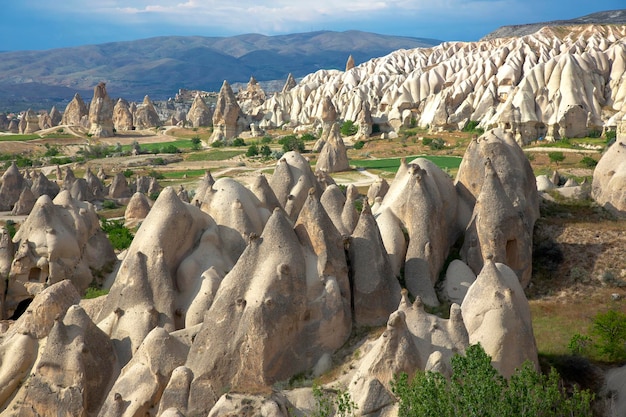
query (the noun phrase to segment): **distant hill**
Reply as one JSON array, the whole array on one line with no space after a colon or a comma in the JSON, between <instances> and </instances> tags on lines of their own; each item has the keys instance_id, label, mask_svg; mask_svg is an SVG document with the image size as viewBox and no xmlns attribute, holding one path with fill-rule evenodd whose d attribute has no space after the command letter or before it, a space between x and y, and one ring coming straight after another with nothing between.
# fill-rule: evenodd
<instances>
[{"instance_id":1,"label":"distant hill","mask_svg":"<svg viewBox=\"0 0 626 417\"><path fill-rule=\"evenodd\" d=\"M252 74L258 81L281 80L291 73L297 78L321 69L343 69L350 53L358 64L375 57L383 56L395 50L434 46L442 42L438 40L384 35L355 31L338 32L321 31L277 36L251 34L229 37L172 36L41 51L3 52L0 64L0 110L42 106L47 109L52 98L70 101L75 91L91 91L98 82L105 81L110 95L135 100L147 94L154 99L163 99L172 96L181 88L217 91L225 79L232 83L247 82ZM62 96L60 86L67 90Z\"/></svg>"},{"instance_id":2,"label":"distant hill","mask_svg":"<svg viewBox=\"0 0 626 417\"><path fill-rule=\"evenodd\" d=\"M524 36L534 33L543 27L548 26L568 26L586 24L626 24L626 9L619 9L621 10L603 11L568 20L559 20L519 25L504 26L499 28L485 36L480 40L487 40L497 38L520 36Z\"/></svg>"}]
</instances>

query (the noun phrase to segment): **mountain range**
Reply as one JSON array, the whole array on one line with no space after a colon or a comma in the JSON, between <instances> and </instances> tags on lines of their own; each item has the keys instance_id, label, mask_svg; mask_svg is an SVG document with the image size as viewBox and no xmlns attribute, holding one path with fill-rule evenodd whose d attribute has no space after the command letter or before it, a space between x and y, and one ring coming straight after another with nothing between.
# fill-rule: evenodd
<instances>
[{"instance_id":1,"label":"mountain range","mask_svg":"<svg viewBox=\"0 0 626 417\"><path fill-rule=\"evenodd\" d=\"M49 109L51 105L67 103L77 91L89 100L93 86L104 80L111 96L137 100L147 94L154 99L164 99L172 96L181 88L217 91L225 79L231 83L246 82L253 76L259 81L284 80L290 72L297 78L321 69L343 69L350 54L358 64L375 57L383 56L395 50L434 46L442 41L431 39L393 36L356 31L337 32L321 31L277 36L250 34L228 37L171 36L39 51L0 52L0 110L21 110L29 107Z\"/></svg>"}]
</instances>

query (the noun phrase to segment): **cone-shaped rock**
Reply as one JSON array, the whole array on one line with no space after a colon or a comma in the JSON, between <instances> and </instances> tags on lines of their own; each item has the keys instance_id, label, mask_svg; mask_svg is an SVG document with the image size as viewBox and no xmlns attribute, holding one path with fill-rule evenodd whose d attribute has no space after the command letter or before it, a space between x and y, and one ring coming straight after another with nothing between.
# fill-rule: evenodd
<instances>
[{"instance_id":1,"label":"cone-shaped rock","mask_svg":"<svg viewBox=\"0 0 626 417\"><path fill-rule=\"evenodd\" d=\"M18 200L23 189L26 184L24 179L14 162L10 166L1 177L2 184L0 187L0 210L5 211L10 211Z\"/></svg>"},{"instance_id":2,"label":"cone-shaped rock","mask_svg":"<svg viewBox=\"0 0 626 417\"><path fill-rule=\"evenodd\" d=\"M113 125L113 114L114 104L107 92L106 89L105 83L101 82L94 89L94 95L89 107L89 116L90 128L89 133L94 137L110 137L114 136Z\"/></svg>"},{"instance_id":3,"label":"cone-shaped rock","mask_svg":"<svg viewBox=\"0 0 626 417\"><path fill-rule=\"evenodd\" d=\"M113 122L115 129L119 132L128 131L132 130L134 125L133 120L133 116L130 110L129 105L127 101L121 98L120 97L114 107L113 116Z\"/></svg>"},{"instance_id":4,"label":"cone-shaped rock","mask_svg":"<svg viewBox=\"0 0 626 417\"><path fill-rule=\"evenodd\" d=\"M240 108L234 93L228 82L224 81L219 93L216 104L215 110L213 114L213 124L214 130L209 141L211 143L218 141L228 141L236 137L238 133L237 121L241 112Z\"/></svg>"},{"instance_id":5,"label":"cone-shaped rock","mask_svg":"<svg viewBox=\"0 0 626 417\"><path fill-rule=\"evenodd\" d=\"M210 126L212 122L212 113L199 93L195 97L191 107L187 114L187 119L191 124L193 128L197 127Z\"/></svg>"},{"instance_id":6,"label":"cone-shaped rock","mask_svg":"<svg viewBox=\"0 0 626 417\"><path fill-rule=\"evenodd\" d=\"M141 105L137 109L134 115L133 121L135 126L139 129L147 129L156 127L161 125L161 122L154 106L148 95L146 95Z\"/></svg>"},{"instance_id":7,"label":"cone-shaped rock","mask_svg":"<svg viewBox=\"0 0 626 417\"><path fill-rule=\"evenodd\" d=\"M76 93L73 98L68 104L65 109L62 119L61 124L65 125L76 126L80 126L82 121L83 117L88 115L89 111L87 107L80 94Z\"/></svg>"},{"instance_id":8,"label":"cone-shaped rock","mask_svg":"<svg viewBox=\"0 0 626 417\"><path fill-rule=\"evenodd\" d=\"M316 164L316 170L323 171L328 173L345 171L350 169L346 148L340 133L339 130L339 125L335 123L331 129L331 131L321 151Z\"/></svg>"},{"instance_id":9,"label":"cone-shaped rock","mask_svg":"<svg viewBox=\"0 0 626 417\"><path fill-rule=\"evenodd\" d=\"M624 132L606 152L600 160L594 170L592 188L592 195L596 202L615 213L626 217L626 132ZM622 128L626 130L626 121L623 121L624 127Z\"/></svg>"}]
</instances>

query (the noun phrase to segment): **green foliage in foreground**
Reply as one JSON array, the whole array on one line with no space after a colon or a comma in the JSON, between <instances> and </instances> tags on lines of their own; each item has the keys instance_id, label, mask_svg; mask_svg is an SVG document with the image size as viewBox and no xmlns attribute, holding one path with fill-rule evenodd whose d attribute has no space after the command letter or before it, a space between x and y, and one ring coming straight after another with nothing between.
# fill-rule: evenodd
<instances>
[{"instance_id":1,"label":"green foliage in foreground","mask_svg":"<svg viewBox=\"0 0 626 417\"><path fill-rule=\"evenodd\" d=\"M610 310L596 314L592 320L591 336L575 333L568 345L570 352L574 355L598 358L612 362L620 362L626 359L626 314L620 311Z\"/></svg>"},{"instance_id":2,"label":"green foliage in foreground","mask_svg":"<svg viewBox=\"0 0 626 417\"><path fill-rule=\"evenodd\" d=\"M340 390L333 396L318 385L314 384L312 388L313 393L316 403L316 407L312 415L314 417L326 417L330 416L345 417L354 416L358 407L351 397L347 390Z\"/></svg>"},{"instance_id":3,"label":"green foliage in foreground","mask_svg":"<svg viewBox=\"0 0 626 417\"><path fill-rule=\"evenodd\" d=\"M392 389L399 401L399 416L406 417L436 416L441 417L465 416L498 417L518 417L587 416L591 415L592 394L588 391L575 390L569 395L559 387L559 374L553 369L548 376L538 373L530 363L526 363L508 380L501 376L491 363L491 359L479 344L468 347L465 356L456 355L452 359L453 374L450 380L438 373L430 372L418 372L410 383L406 374L399 375L392 382Z\"/></svg>"},{"instance_id":4,"label":"green foliage in foreground","mask_svg":"<svg viewBox=\"0 0 626 417\"><path fill-rule=\"evenodd\" d=\"M102 229L107 235L114 249L119 250L123 250L129 247L132 242L134 236L129 229L124 226L124 220L108 220L103 218L101 221L101 225Z\"/></svg>"}]
</instances>

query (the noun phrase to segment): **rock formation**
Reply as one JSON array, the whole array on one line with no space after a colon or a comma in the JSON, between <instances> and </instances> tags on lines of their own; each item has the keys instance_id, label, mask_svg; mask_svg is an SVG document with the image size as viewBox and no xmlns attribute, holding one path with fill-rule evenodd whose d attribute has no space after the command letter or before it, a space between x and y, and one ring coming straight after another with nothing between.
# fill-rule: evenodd
<instances>
[{"instance_id":1,"label":"rock formation","mask_svg":"<svg viewBox=\"0 0 626 417\"><path fill-rule=\"evenodd\" d=\"M212 113L199 93L194 98L192 105L187 114L187 120L193 128L198 127L210 126L212 123Z\"/></svg>"},{"instance_id":2,"label":"rock formation","mask_svg":"<svg viewBox=\"0 0 626 417\"><path fill-rule=\"evenodd\" d=\"M49 114L50 119L52 123L52 126L57 126L61 123L62 117L61 113L60 113L56 107L57 106L53 106Z\"/></svg>"},{"instance_id":3,"label":"rock formation","mask_svg":"<svg viewBox=\"0 0 626 417\"><path fill-rule=\"evenodd\" d=\"M602 157L595 168L593 173L592 196L596 202L613 212L621 216L626 216L626 132L622 133L621 133L614 144L610 147Z\"/></svg>"},{"instance_id":4,"label":"rock formation","mask_svg":"<svg viewBox=\"0 0 626 417\"><path fill-rule=\"evenodd\" d=\"M137 129L147 129L156 127L161 125L161 120L160 122L159 116L150 98L146 95L143 100L142 104L138 107L136 111L133 115L133 122Z\"/></svg>"},{"instance_id":5,"label":"rock formation","mask_svg":"<svg viewBox=\"0 0 626 417\"><path fill-rule=\"evenodd\" d=\"M98 218L92 205L74 200L67 191L63 191L53 201L46 195L39 197L30 214L13 238L17 248L8 278L8 288L6 298L7 313L15 310L20 302L31 298L45 287L65 279L70 280L80 293L84 292L104 270L111 267L116 258L110 243L101 229Z\"/></svg>"},{"instance_id":6,"label":"rock formation","mask_svg":"<svg viewBox=\"0 0 626 417\"><path fill-rule=\"evenodd\" d=\"M65 109L62 119L61 124L66 125L75 126L79 126L82 124L83 118L89 114L89 111L87 107L80 94L76 93L73 98L68 104Z\"/></svg>"},{"instance_id":7,"label":"rock formation","mask_svg":"<svg viewBox=\"0 0 626 417\"><path fill-rule=\"evenodd\" d=\"M217 141L228 141L236 137L240 132L237 124L241 111L239 105L232 89L228 82L224 81L219 93L216 104L215 110L213 114L213 126L214 130L209 140L210 144Z\"/></svg>"},{"instance_id":8,"label":"rock formation","mask_svg":"<svg viewBox=\"0 0 626 417\"><path fill-rule=\"evenodd\" d=\"M21 134L31 134L39 130L40 130L39 123L39 119L36 113L30 109L28 109L23 116L24 126L21 130Z\"/></svg>"},{"instance_id":9,"label":"rock formation","mask_svg":"<svg viewBox=\"0 0 626 417\"><path fill-rule=\"evenodd\" d=\"M329 173L338 172L349 170L349 164L346 147L339 131L339 125L335 123L332 128L321 151L316 164L316 170L327 172Z\"/></svg>"},{"instance_id":10,"label":"rock formation","mask_svg":"<svg viewBox=\"0 0 626 417\"><path fill-rule=\"evenodd\" d=\"M90 125L89 132L93 137L109 137L114 136L113 125L113 115L114 103L108 95L106 89L105 83L101 82L94 89L94 94L89 107L89 121Z\"/></svg>"},{"instance_id":11,"label":"rock formation","mask_svg":"<svg viewBox=\"0 0 626 417\"><path fill-rule=\"evenodd\" d=\"M124 215L125 221L127 225L131 224L135 224L140 221L144 220L147 216L149 212L151 207L150 200L146 196L146 195L140 192L135 192L129 201L126 207Z\"/></svg>"},{"instance_id":12,"label":"rock formation","mask_svg":"<svg viewBox=\"0 0 626 417\"><path fill-rule=\"evenodd\" d=\"M127 181L123 173L117 173L113 179L109 189L109 197L114 199L127 198L131 197L132 193L130 189Z\"/></svg>"},{"instance_id":13,"label":"rock formation","mask_svg":"<svg viewBox=\"0 0 626 417\"><path fill-rule=\"evenodd\" d=\"M0 187L0 211L8 211L12 210L14 205L18 201L23 188L27 185L22 175L15 164L14 161L1 177L2 184Z\"/></svg>"},{"instance_id":14,"label":"rock formation","mask_svg":"<svg viewBox=\"0 0 626 417\"><path fill-rule=\"evenodd\" d=\"M285 83L282 90L282 93L285 93L289 91L294 88L297 84L292 74L290 73L289 73Z\"/></svg>"},{"instance_id":15,"label":"rock formation","mask_svg":"<svg viewBox=\"0 0 626 417\"><path fill-rule=\"evenodd\" d=\"M12 215L28 215L31 211L35 203L36 198L30 188L24 187L17 202L15 204L12 210Z\"/></svg>"},{"instance_id":16,"label":"rock formation","mask_svg":"<svg viewBox=\"0 0 626 417\"><path fill-rule=\"evenodd\" d=\"M128 102L120 97L116 103L114 107L113 114L113 123L116 131L120 132L133 130L134 125L133 120L133 116L130 110Z\"/></svg>"},{"instance_id":17,"label":"rock formation","mask_svg":"<svg viewBox=\"0 0 626 417\"><path fill-rule=\"evenodd\" d=\"M355 67L355 63L354 59L352 55L350 55L347 60L345 70L346 72L354 68Z\"/></svg>"}]
</instances>

